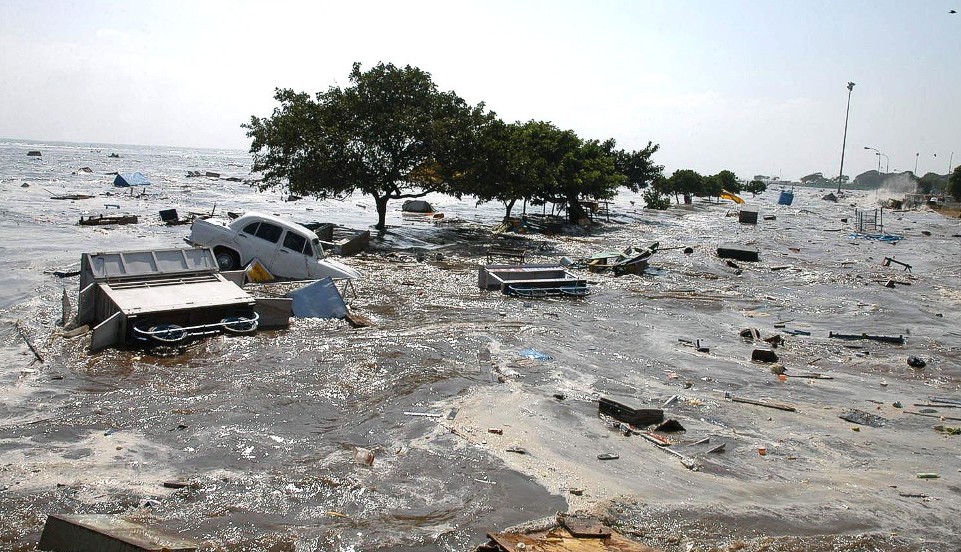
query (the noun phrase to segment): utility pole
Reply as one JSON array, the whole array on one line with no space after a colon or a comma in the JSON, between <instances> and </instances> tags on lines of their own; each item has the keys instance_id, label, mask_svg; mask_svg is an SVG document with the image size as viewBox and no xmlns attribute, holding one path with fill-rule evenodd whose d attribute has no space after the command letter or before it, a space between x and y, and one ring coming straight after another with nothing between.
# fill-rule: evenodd
<instances>
[{"instance_id":1,"label":"utility pole","mask_svg":"<svg viewBox=\"0 0 961 552\"><path fill-rule=\"evenodd\" d=\"M843 175L844 156L846 144L846 137L848 126L848 121L850 109L850 105L851 93L855 85L854 81L847 83L848 94L847 105L843 138L841 160L838 181L838 193L841 193L841 186Z\"/></svg>"}]
</instances>

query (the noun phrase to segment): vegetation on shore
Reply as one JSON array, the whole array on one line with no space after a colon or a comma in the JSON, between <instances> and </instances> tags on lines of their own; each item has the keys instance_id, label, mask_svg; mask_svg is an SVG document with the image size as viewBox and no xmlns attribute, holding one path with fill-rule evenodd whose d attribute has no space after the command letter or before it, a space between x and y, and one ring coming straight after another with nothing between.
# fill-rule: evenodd
<instances>
[{"instance_id":1,"label":"vegetation on shore","mask_svg":"<svg viewBox=\"0 0 961 552\"><path fill-rule=\"evenodd\" d=\"M281 187L296 195L328 199L359 193L373 196L378 214L377 229L384 229L388 201L420 197L433 192L455 196L472 195L480 202L500 201L508 218L518 200L537 205L548 203L565 205L570 222L580 222L588 216L580 201L612 199L622 187L636 192L649 188L643 197L650 208L667 208L670 194L718 195L722 189L737 192L736 176L728 170L711 177L702 177L691 171L678 171L668 179L662 176L663 167L651 161L659 146L651 141L641 150L618 149L614 139L587 139L543 121L505 123L482 103L472 106L452 91L440 91L428 73L415 67L380 63L365 71L355 62L349 76L350 86L332 87L313 96L288 89L276 89L275 98L279 104L268 118L253 116L244 127L252 140L253 170L263 173L261 189Z\"/></svg>"}]
</instances>

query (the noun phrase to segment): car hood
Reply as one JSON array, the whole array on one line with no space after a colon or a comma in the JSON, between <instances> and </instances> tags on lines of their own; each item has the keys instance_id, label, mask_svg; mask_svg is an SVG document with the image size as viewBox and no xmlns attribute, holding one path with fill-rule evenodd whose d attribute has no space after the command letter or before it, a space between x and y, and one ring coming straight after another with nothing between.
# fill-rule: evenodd
<instances>
[{"instance_id":1,"label":"car hood","mask_svg":"<svg viewBox=\"0 0 961 552\"><path fill-rule=\"evenodd\" d=\"M335 279L361 279L361 273L355 269L333 259L326 258L317 261L315 269L317 273L310 275L315 278L321 278L329 276Z\"/></svg>"}]
</instances>

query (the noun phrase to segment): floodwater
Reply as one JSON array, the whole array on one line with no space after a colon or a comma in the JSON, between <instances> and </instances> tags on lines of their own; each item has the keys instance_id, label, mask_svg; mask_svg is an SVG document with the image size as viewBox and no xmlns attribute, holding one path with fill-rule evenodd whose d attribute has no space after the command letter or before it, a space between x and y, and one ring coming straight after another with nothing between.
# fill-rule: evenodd
<instances>
[{"instance_id":1,"label":"floodwater","mask_svg":"<svg viewBox=\"0 0 961 552\"><path fill-rule=\"evenodd\" d=\"M562 511L589 510L643 543L665 550L958 550L961 518L961 438L934 430L934 426L961 427L961 408L929 407L933 396L961 401L959 221L931 211L884 211L884 232L904 238L895 242L855 236L852 229L855 208L876 208L877 194L860 191L834 203L820 199L826 190L798 189L793 206L776 206L777 189L748 200L776 219L742 226L726 202L647 212L630 193L614 201L612 221L571 236L494 236L500 205L475 206L471 199L428 198L447 215L441 221L399 215L400 204L390 204L390 231L367 253L341 260L364 273L351 307L372 319L375 326L355 330L342 321L295 319L288 330L208 339L173 357L120 349L87 354L85 337L67 339L60 328L63 290L75 306L78 280L51 274L78 268L80 253L181 246L187 226L163 227L156 212L175 207L180 213L260 209L299 221L335 222L362 229L376 220L372 202L364 196L339 201L287 200L277 192L261 193L242 182L186 177L188 169L246 178L250 159L244 152L0 141L0 251L5 261L0 286L0 549L33 550L48 513L110 513L200 540L205 550L472 550L492 531ZM641 277L582 272L595 292L583 300L518 299L476 289L485 245L505 239L527 248L536 263L658 241L662 248ZM671 447L696 460L697 472L636 435L624 436L596 416L596 399L617 394L659 408L685 426ZM786 340L776 351L789 377L781 378L766 364L750 362L753 345L737 334L748 327ZM77 227L82 214L138 213L141 224L115 227ZM155 183L138 196L112 186L111 171L141 171ZM754 244L762 261L727 263L714 254L718 243ZM905 336L905 345L828 338L830 332ZM884 427L858 426L837 417L854 408L886 418ZM793 405L791 412L732 402L724 395ZM94 194L86 200L51 200L50 194ZM910 272L881 264L886 256L913 266ZM550 360L523 358L521 351L532 348L550 355ZM45 360L38 363L19 332L24 332ZM927 360L922 370L906 365L909 355ZM710 351L701 353L680 340L700 340ZM180 490L163 487L171 479L190 483ZM598 461L600 453L616 453L618 460ZM833 379L792 378L814 372ZM43 158L26 157L26 150L42 150ZM724 453L706 452L722 442Z\"/></svg>"}]
</instances>

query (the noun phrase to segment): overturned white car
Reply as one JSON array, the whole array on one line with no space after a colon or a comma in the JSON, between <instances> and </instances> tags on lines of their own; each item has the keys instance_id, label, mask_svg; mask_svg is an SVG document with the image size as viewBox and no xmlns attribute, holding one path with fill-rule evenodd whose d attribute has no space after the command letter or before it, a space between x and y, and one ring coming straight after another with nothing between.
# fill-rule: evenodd
<instances>
[{"instance_id":1,"label":"overturned white car","mask_svg":"<svg viewBox=\"0 0 961 552\"><path fill-rule=\"evenodd\" d=\"M228 223L198 219L192 223L189 236L184 240L192 245L212 248L221 271L236 270L246 266L253 260L259 260L270 273L277 277L295 279L319 279L329 276L335 279L357 279L361 276L358 271L339 262L325 258L325 253L317 235L301 225L267 214L256 212L249 212Z\"/></svg>"}]
</instances>

